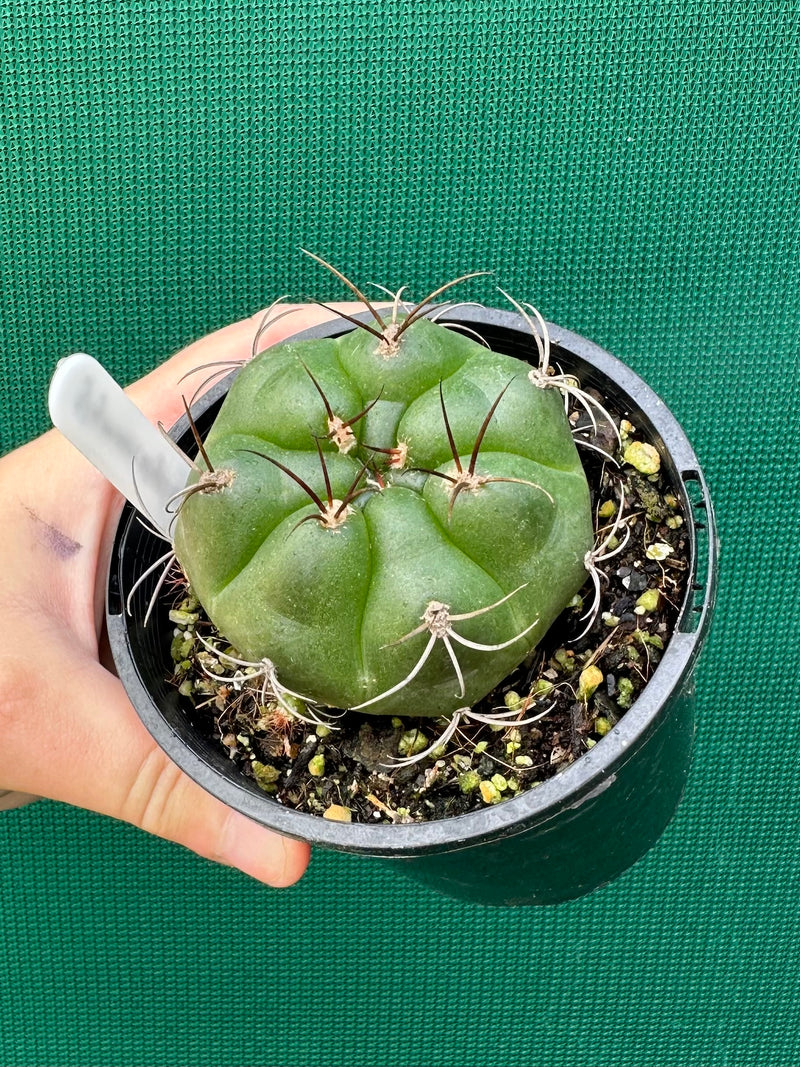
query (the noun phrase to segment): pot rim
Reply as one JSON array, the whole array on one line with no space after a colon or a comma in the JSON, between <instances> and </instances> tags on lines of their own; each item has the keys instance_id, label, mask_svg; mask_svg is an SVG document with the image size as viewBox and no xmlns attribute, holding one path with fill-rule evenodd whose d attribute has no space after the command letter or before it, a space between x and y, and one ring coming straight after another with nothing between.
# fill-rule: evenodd
<instances>
[{"instance_id":1,"label":"pot rim","mask_svg":"<svg viewBox=\"0 0 800 1067\"><path fill-rule=\"evenodd\" d=\"M553 819L563 810L577 808L612 784L618 772L650 735L673 695L686 685L709 624L715 599L717 547L712 507L700 464L682 428L661 399L635 372L595 343L557 325L548 323L555 361L560 349L606 379L646 418L655 437L674 465L690 538L690 571L686 595L675 628L661 661L635 702L609 733L558 774L515 797L473 812L423 823L389 824L340 823L282 806L239 773L225 775L173 728L147 689L132 656L126 613L112 609L112 597L107 597L107 628L116 667L131 701L151 735L181 769L224 803L277 832L330 848L381 856L415 856L470 847L492 839L514 835ZM447 319L474 327L492 327L517 334L530 332L521 315L503 310L462 306ZM127 503L119 520L109 575L109 590L119 578L125 534L138 513ZM192 408L195 419L219 401L229 388L236 371L208 390ZM351 329L349 322L333 320L293 335L292 340L337 336ZM707 521L707 574L698 574L698 532L704 527L693 508ZM184 415L169 432L178 439L189 427ZM699 486L699 499L691 500L685 487L688 480Z\"/></svg>"}]
</instances>

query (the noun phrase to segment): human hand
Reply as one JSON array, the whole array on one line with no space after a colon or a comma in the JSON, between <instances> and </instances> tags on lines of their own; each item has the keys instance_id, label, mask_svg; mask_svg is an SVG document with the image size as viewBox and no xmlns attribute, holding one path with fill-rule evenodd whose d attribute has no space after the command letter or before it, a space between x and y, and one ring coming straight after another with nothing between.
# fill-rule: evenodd
<instances>
[{"instance_id":1,"label":"human hand","mask_svg":"<svg viewBox=\"0 0 800 1067\"><path fill-rule=\"evenodd\" d=\"M62 801L122 819L158 836L180 843L206 858L238 868L273 887L293 884L301 877L309 861L309 845L284 838L235 812L200 788L168 759L143 727L102 648L105 588L108 561L122 500L118 493L55 429L0 459L0 500L4 509L0 564L0 787ZM195 342L126 390L151 421L171 426L183 412L179 381L183 376L213 361L247 359L262 317L260 313ZM333 316L321 307L302 307L273 323L260 340L261 349ZM335 305L350 314L362 310L360 305ZM199 375L185 387L191 392Z\"/></svg>"}]
</instances>

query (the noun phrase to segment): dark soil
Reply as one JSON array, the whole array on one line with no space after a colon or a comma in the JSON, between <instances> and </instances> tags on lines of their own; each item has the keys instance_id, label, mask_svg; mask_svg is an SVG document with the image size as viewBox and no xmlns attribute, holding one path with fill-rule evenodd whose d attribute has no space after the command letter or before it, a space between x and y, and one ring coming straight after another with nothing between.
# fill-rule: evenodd
<instances>
[{"instance_id":1,"label":"dark soil","mask_svg":"<svg viewBox=\"0 0 800 1067\"><path fill-rule=\"evenodd\" d=\"M219 644L219 638L195 601L185 596L170 616L176 627L173 644L174 680L241 773L252 778L279 803L310 813L357 822L416 822L462 814L505 800L559 773L601 739L629 709L657 666L673 631L686 588L690 549L677 487L668 483L662 466L657 474L643 473L624 458L635 459L628 446L645 440L639 430L621 418L622 450L609 430L596 434L590 425L576 426L576 438L615 453L616 465L583 444L580 449L592 493L598 544L611 532L623 488L625 501L618 541L628 540L617 555L597 562L601 595L599 608L585 633L595 585L589 580L576 601L557 621L531 656L473 710L486 713L502 708L516 710L519 721L541 714L535 724L494 726L463 722L448 744L408 767L392 765L402 754L415 754L435 741L447 724L436 719L402 720L349 712L330 729L300 722L274 701L264 702L261 677L249 680L223 659L212 659L195 634ZM221 682L207 677L209 671L227 678Z\"/></svg>"}]
</instances>

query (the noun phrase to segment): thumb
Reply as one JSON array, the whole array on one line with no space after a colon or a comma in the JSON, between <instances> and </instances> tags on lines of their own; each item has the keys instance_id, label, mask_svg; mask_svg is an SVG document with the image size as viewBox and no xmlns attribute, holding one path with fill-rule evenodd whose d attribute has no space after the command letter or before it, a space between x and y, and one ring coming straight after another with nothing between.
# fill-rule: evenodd
<instances>
[{"instance_id":1,"label":"thumb","mask_svg":"<svg viewBox=\"0 0 800 1067\"><path fill-rule=\"evenodd\" d=\"M56 688L49 679L59 678L58 691L39 695L46 707L59 708L59 749L39 748L34 764L25 767L26 745L16 746L21 758L11 776L4 774L4 785L33 792L127 821L152 834L183 845L204 858L237 868L256 879L274 887L290 886L300 878L308 865L310 849L306 843L287 839L227 807L196 784L169 759L148 734L131 705L120 681L97 663L85 662L81 665L65 662L48 672L48 688Z\"/></svg>"},{"instance_id":2,"label":"thumb","mask_svg":"<svg viewBox=\"0 0 800 1067\"><path fill-rule=\"evenodd\" d=\"M252 355L254 338L258 343L258 351L276 344L292 334L303 331L336 317L337 312L353 315L363 311L363 305L352 302L342 302L323 307L314 305L288 305L278 310L274 318L266 321L264 311L228 325L194 342L161 364L144 377L128 386L127 393L150 419L159 419L169 426L183 413L182 391L189 397L196 391L202 392L229 371L247 361ZM196 372L205 370L205 381Z\"/></svg>"}]
</instances>

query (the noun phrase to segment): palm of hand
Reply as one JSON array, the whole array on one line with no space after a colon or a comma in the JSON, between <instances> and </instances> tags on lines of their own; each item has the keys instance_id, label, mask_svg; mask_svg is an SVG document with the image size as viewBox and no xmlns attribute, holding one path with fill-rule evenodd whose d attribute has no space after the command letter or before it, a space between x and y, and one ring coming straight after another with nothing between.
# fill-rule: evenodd
<instances>
[{"instance_id":1,"label":"palm of hand","mask_svg":"<svg viewBox=\"0 0 800 1067\"><path fill-rule=\"evenodd\" d=\"M4 509L3 536L0 540L0 786L73 804L128 821L152 833L180 843L207 858L236 867L271 885L290 885L301 876L308 862L308 846L282 838L232 811L196 786L157 748L130 705L105 651L102 632L105 574L121 500L116 492L57 431L52 431L0 459L0 496ZM149 419L171 425L183 411L178 383L184 374L212 361L247 357L261 315L229 326L190 346L127 390ZM331 316L320 309L304 309L276 323L265 339L269 344Z\"/></svg>"}]
</instances>

